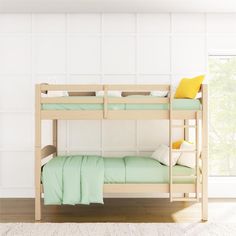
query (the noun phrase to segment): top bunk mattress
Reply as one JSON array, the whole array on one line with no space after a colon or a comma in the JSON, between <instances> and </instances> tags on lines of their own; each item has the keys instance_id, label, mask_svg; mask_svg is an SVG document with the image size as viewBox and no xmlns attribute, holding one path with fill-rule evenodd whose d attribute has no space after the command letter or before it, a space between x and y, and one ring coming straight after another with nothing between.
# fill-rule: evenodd
<instances>
[{"instance_id":1,"label":"top bunk mattress","mask_svg":"<svg viewBox=\"0 0 236 236\"><path fill-rule=\"evenodd\" d=\"M52 103L50 104L42 104L42 110L103 110L103 104L91 103L68 103L70 104L61 103L57 104ZM168 104L131 104L127 103L129 104L108 104L108 110L168 110ZM199 99L174 99L172 104L173 110L201 110L201 103ZM88 99L88 97L84 97L80 96L80 97L84 98ZM90 97L89 99L94 99L94 97Z\"/></svg>"}]
</instances>

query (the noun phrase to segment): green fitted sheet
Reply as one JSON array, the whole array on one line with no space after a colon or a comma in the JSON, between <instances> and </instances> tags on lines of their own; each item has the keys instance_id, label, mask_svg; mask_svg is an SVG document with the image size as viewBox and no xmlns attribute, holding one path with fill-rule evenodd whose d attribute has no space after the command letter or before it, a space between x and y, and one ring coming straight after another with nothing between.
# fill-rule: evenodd
<instances>
[{"instance_id":1,"label":"green fitted sheet","mask_svg":"<svg viewBox=\"0 0 236 236\"><path fill-rule=\"evenodd\" d=\"M169 167L163 165L156 160L149 157L127 156L123 158L118 158L104 157L104 182L107 183L168 183L169 177ZM173 167L173 175L182 175L186 176L194 174L194 169L178 165ZM179 179L173 182L175 183L193 183L193 179L189 178L190 179Z\"/></svg>"},{"instance_id":2,"label":"green fitted sheet","mask_svg":"<svg viewBox=\"0 0 236 236\"><path fill-rule=\"evenodd\" d=\"M45 110L103 110L103 104L90 103L88 104L66 104L60 103L62 104L42 104L42 109ZM168 104L108 104L108 110L168 110ZM201 108L201 104L199 100L197 99L174 99L173 102L173 109L176 110L200 110ZM85 97L92 100L96 97ZM155 97L147 96L149 97L147 98L157 98ZM136 96L139 97L141 96Z\"/></svg>"}]
</instances>

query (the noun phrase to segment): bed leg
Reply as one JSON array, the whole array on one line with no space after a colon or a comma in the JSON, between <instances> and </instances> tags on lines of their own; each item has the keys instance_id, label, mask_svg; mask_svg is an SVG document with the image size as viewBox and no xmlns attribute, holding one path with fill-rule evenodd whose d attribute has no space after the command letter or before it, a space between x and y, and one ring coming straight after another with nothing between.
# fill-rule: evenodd
<instances>
[{"instance_id":1,"label":"bed leg","mask_svg":"<svg viewBox=\"0 0 236 236\"><path fill-rule=\"evenodd\" d=\"M203 164L202 184L202 215L202 219L203 221L207 221L208 219L208 177L207 164L208 166L207 159L207 150L203 150L202 156Z\"/></svg>"},{"instance_id":2,"label":"bed leg","mask_svg":"<svg viewBox=\"0 0 236 236\"><path fill-rule=\"evenodd\" d=\"M36 147L35 156L35 220L37 221L41 220L41 149L40 147Z\"/></svg>"},{"instance_id":3,"label":"bed leg","mask_svg":"<svg viewBox=\"0 0 236 236\"><path fill-rule=\"evenodd\" d=\"M35 192L36 190L35 197L35 219L36 221L40 221L41 219L41 193L40 189L37 189L36 187Z\"/></svg>"},{"instance_id":4,"label":"bed leg","mask_svg":"<svg viewBox=\"0 0 236 236\"><path fill-rule=\"evenodd\" d=\"M41 106L40 108L41 92L40 85L36 85L35 94L35 220L41 220Z\"/></svg>"}]
</instances>

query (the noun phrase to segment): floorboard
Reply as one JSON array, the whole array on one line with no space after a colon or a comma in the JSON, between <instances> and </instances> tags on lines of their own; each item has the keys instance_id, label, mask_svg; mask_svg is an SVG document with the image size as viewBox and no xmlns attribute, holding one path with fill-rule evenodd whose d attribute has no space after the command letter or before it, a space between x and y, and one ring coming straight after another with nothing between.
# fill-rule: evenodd
<instances>
[{"instance_id":1,"label":"floorboard","mask_svg":"<svg viewBox=\"0 0 236 236\"><path fill-rule=\"evenodd\" d=\"M87 206L83 205L71 206L68 205L64 206L43 206L43 213L42 222L187 222L201 222L201 203L181 202L176 202L170 203L168 199L111 199L109 198L104 200L104 205L94 204ZM0 222L34 222L34 199L29 199L17 198L19 199L10 198L8 199L0 199ZM236 222L236 199L213 199L209 201L209 221L232 222Z\"/></svg>"}]
</instances>

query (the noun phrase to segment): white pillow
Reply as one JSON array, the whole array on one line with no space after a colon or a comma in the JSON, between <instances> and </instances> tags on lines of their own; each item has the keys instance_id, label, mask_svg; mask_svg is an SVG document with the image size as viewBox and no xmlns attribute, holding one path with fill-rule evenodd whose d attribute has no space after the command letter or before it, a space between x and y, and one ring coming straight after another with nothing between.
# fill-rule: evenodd
<instances>
[{"instance_id":1,"label":"white pillow","mask_svg":"<svg viewBox=\"0 0 236 236\"><path fill-rule=\"evenodd\" d=\"M185 166L192 168L195 168L196 157L196 153L194 152L182 152L177 162L177 164ZM187 150L193 150L195 149L195 145L185 141L184 140L180 147L180 149Z\"/></svg>"},{"instance_id":2,"label":"white pillow","mask_svg":"<svg viewBox=\"0 0 236 236\"><path fill-rule=\"evenodd\" d=\"M107 91L107 95L111 97L121 97L122 96L122 92L120 91ZM104 91L96 91L96 96L101 97L105 96L104 95Z\"/></svg>"},{"instance_id":3,"label":"white pillow","mask_svg":"<svg viewBox=\"0 0 236 236\"><path fill-rule=\"evenodd\" d=\"M151 96L162 97L166 97L168 95L168 91L151 91L150 94Z\"/></svg>"},{"instance_id":4,"label":"white pillow","mask_svg":"<svg viewBox=\"0 0 236 236\"><path fill-rule=\"evenodd\" d=\"M152 158L157 160L161 163L167 166L169 166L169 147L165 145L162 144L158 146L158 147L151 156ZM176 152L172 152L172 166L174 166L176 164L179 157L181 153Z\"/></svg>"}]
</instances>

